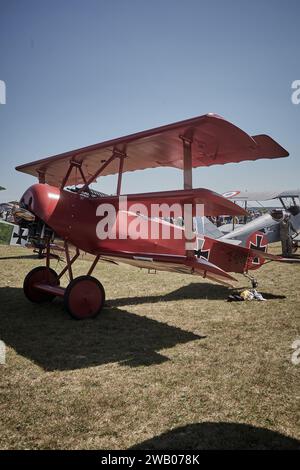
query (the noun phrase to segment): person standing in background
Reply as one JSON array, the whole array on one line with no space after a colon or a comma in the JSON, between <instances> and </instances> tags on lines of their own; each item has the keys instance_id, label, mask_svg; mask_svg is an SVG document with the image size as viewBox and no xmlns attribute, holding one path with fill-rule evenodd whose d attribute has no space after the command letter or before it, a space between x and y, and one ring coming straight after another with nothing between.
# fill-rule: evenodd
<instances>
[{"instance_id":1,"label":"person standing in background","mask_svg":"<svg viewBox=\"0 0 300 470\"><path fill-rule=\"evenodd\" d=\"M282 255L285 257L291 257L292 255L292 250L293 246L292 244L291 229L290 216L286 213L280 223L280 237L282 248Z\"/></svg>"}]
</instances>

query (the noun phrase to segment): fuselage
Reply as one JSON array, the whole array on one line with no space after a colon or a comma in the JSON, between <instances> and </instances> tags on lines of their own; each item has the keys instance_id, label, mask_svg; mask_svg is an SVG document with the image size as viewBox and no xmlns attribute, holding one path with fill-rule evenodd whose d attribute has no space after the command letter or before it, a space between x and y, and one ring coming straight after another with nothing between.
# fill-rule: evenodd
<instances>
[{"instance_id":1,"label":"fuselage","mask_svg":"<svg viewBox=\"0 0 300 470\"><path fill-rule=\"evenodd\" d=\"M89 197L65 189L61 189L45 184L35 184L26 191L21 200L28 210L32 212L47 225L60 237L88 253L97 254L114 251L164 254L185 255L185 237L183 228L169 223L161 219L152 219L136 211L136 200L130 200L125 208L121 207L118 196ZM108 211L112 211L109 217Z\"/></svg>"},{"instance_id":2,"label":"fuselage","mask_svg":"<svg viewBox=\"0 0 300 470\"><path fill-rule=\"evenodd\" d=\"M95 255L120 257L133 254L132 258L142 261L144 257L148 257L154 255L156 260L163 261L164 256L172 257L185 264L190 255L194 260L201 259L213 264L226 272L237 272L242 273L246 270L251 268L251 256L249 250L244 247L233 245L222 240L193 233L187 250L186 228L172 224L160 218L152 218L141 212L134 195L130 196L125 210L120 204L119 196L88 197L90 196L44 184L35 184L26 191L21 200L21 205L26 209L34 214L38 221L50 228L57 236L85 252ZM41 233L44 229L39 227ZM110 210L112 215L108 216Z\"/></svg>"},{"instance_id":3,"label":"fuselage","mask_svg":"<svg viewBox=\"0 0 300 470\"><path fill-rule=\"evenodd\" d=\"M253 233L258 231L263 233L267 237L268 243L274 243L280 241L280 222L285 215L288 215L290 219L291 225L296 234L300 229L300 214L294 215L290 214L287 210L282 210L282 215L279 219L275 219L271 213L265 214L258 217L228 233L222 236L222 240L226 240L230 239L237 240L241 240L243 246L247 241L251 235Z\"/></svg>"}]
</instances>

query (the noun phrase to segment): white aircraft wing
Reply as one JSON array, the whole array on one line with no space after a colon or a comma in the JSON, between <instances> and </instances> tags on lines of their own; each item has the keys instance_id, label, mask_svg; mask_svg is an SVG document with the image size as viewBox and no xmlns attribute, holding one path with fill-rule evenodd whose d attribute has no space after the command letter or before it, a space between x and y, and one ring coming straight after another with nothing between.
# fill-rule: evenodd
<instances>
[{"instance_id":1,"label":"white aircraft wing","mask_svg":"<svg viewBox=\"0 0 300 470\"><path fill-rule=\"evenodd\" d=\"M223 193L222 196L235 201L266 201L274 199L282 198L295 197L300 197L300 189L295 190L279 191L267 191L257 192L234 190Z\"/></svg>"}]
</instances>

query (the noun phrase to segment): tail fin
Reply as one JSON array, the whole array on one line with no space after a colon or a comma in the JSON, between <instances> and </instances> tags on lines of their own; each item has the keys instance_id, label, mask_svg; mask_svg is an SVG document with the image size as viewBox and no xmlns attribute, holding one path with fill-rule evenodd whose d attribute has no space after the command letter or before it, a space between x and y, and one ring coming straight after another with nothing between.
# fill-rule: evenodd
<instances>
[{"instance_id":1,"label":"tail fin","mask_svg":"<svg viewBox=\"0 0 300 470\"><path fill-rule=\"evenodd\" d=\"M204 217L197 217L195 218L196 222L196 227L198 236L199 235L208 236L212 238L217 239L223 236L223 235L222 231L217 228L217 226L212 223L207 217L203 216Z\"/></svg>"},{"instance_id":2,"label":"tail fin","mask_svg":"<svg viewBox=\"0 0 300 470\"><path fill-rule=\"evenodd\" d=\"M249 254L247 262L247 270L252 270L260 268L264 264L266 257L267 259L268 240L264 233L260 231L254 231L249 237L246 242L246 246L249 250Z\"/></svg>"}]
</instances>

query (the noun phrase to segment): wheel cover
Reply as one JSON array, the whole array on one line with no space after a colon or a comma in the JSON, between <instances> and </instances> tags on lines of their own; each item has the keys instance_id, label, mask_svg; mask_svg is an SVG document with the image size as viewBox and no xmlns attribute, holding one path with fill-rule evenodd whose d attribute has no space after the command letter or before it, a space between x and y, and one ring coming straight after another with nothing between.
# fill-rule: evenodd
<instances>
[{"instance_id":1,"label":"wheel cover","mask_svg":"<svg viewBox=\"0 0 300 470\"><path fill-rule=\"evenodd\" d=\"M102 290L99 286L94 280L90 279L82 279L77 281L72 285L70 287L68 294L68 308L71 314L77 318L89 318L95 316L101 310L103 303L103 294Z\"/></svg>"},{"instance_id":2,"label":"wheel cover","mask_svg":"<svg viewBox=\"0 0 300 470\"><path fill-rule=\"evenodd\" d=\"M24 292L28 299L34 302L40 302L50 300L56 296L41 291L35 288L35 284L42 283L46 283L50 285L59 285L59 281L56 274L54 270L49 269L49 277L47 280L47 271L45 267L38 267L29 272L26 277L24 281Z\"/></svg>"}]
</instances>

